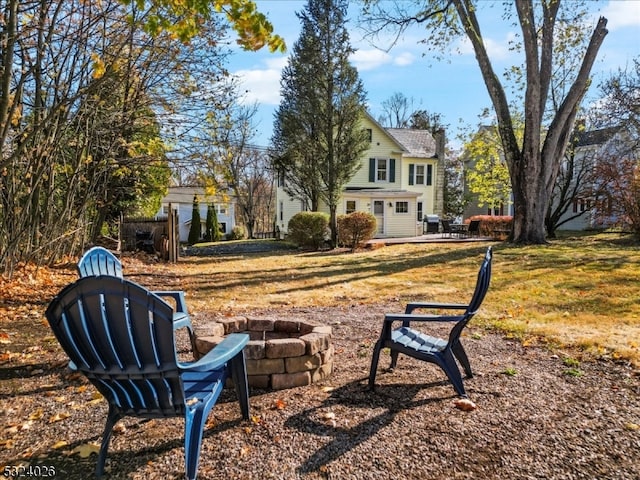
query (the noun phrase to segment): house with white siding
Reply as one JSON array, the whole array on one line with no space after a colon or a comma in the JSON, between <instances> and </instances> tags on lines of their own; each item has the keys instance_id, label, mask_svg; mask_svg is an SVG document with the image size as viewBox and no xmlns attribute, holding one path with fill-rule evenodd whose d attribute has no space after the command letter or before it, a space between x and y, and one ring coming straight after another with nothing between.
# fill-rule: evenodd
<instances>
[{"instance_id":1,"label":"house with white siding","mask_svg":"<svg viewBox=\"0 0 640 480\"><path fill-rule=\"evenodd\" d=\"M434 136L427 130L399 129L385 128L367 114L363 120L363 126L369 133L370 147L362 157L360 168L346 186L337 210L338 215L361 211L372 213L377 221L377 238L408 237L422 234L424 216L431 214L442 215L444 203L444 130ZM277 226L282 234L286 234L288 222L295 214L305 210L307 202L302 199L290 197L284 190L280 175L277 193ZM329 212L328 207L324 206L319 210Z\"/></svg>"},{"instance_id":2,"label":"house with white siding","mask_svg":"<svg viewBox=\"0 0 640 480\"><path fill-rule=\"evenodd\" d=\"M198 199L201 222L202 227L201 230L204 235L205 230L208 205L213 204L216 211L217 219L223 236L231 232L235 225L235 203L230 195L222 194L209 195L204 187L169 187L167 195L161 199L161 206L156 215L158 217L167 217L171 209L177 212L178 216L179 234L179 242L187 242L192 220L194 196Z\"/></svg>"}]
</instances>

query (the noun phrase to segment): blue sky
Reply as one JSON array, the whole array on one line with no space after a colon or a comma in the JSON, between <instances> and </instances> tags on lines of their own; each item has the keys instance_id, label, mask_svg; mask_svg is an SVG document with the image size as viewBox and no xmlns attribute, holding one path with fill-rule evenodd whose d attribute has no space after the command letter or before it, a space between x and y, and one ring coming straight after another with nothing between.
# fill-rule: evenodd
<instances>
[{"instance_id":1,"label":"blue sky","mask_svg":"<svg viewBox=\"0 0 640 480\"><path fill-rule=\"evenodd\" d=\"M440 114L447 125L449 142L455 146L455 137L461 130L477 126L482 109L492 107L471 47L465 42L458 44L459 53L452 53L443 61L437 62L419 41L426 35L418 26L407 31L401 40L389 50L390 40L381 40L372 45L359 28L354 17L347 25L352 46L357 50L350 60L357 69L367 94L367 102L370 113L377 119L382 111L382 103L398 91L413 102L413 110L421 109ZM246 52L237 48L229 58L228 69L240 79L242 90L246 91L244 101L248 103L258 102L259 107L256 119L257 134L252 143L261 146L267 146L272 133L273 115L280 101L279 95L281 71L286 64L289 53L300 34L300 24L294 12L302 11L307 1L291 0L256 0L259 10L267 15L278 34L284 38L289 48L285 54L272 54L266 49L256 52ZM640 0L614 0L612 1L590 2L594 24L601 14L608 19L608 32L592 72L594 82L587 97L592 98L597 92L597 83L630 64L633 58L640 56ZM497 72L513 64L521 64L516 55L508 50L507 43L517 33L501 20L502 2L479 1L482 33ZM349 15L355 17L358 12L358 3L353 0Z\"/></svg>"}]
</instances>

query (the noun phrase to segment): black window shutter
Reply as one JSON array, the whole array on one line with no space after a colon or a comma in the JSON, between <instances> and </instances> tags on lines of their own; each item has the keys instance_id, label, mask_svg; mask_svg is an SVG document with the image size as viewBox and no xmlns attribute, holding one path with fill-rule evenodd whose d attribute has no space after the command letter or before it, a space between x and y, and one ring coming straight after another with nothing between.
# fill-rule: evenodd
<instances>
[{"instance_id":1,"label":"black window shutter","mask_svg":"<svg viewBox=\"0 0 640 480\"><path fill-rule=\"evenodd\" d=\"M375 183L376 177L375 158L370 158L369 161L369 182Z\"/></svg>"},{"instance_id":2,"label":"black window shutter","mask_svg":"<svg viewBox=\"0 0 640 480\"><path fill-rule=\"evenodd\" d=\"M389 177L388 175L389 181L391 183L395 182L395 159L389 159Z\"/></svg>"},{"instance_id":3,"label":"black window shutter","mask_svg":"<svg viewBox=\"0 0 640 480\"><path fill-rule=\"evenodd\" d=\"M414 173L415 165L413 164L409 164L409 172L408 185L414 185Z\"/></svg>"}]
</instances>

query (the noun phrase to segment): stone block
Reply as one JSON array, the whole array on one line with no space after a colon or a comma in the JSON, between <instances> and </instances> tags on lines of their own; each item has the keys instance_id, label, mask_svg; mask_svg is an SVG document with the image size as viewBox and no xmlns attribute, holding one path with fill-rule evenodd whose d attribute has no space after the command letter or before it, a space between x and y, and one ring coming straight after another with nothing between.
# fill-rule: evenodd
<instances>
[{"instance_id":1,"label":"stone block","mask_svg":"<svg viewBox=\"0 0 640 480\"><path fill-rule=\"evenodd\" d=\"M314 370L320 367L322 363L321 353L318 353L314 355L306 355L295 357L285 358L285 368L287 373L291 373Z\"/></svg>"},{"instance_id":2,"label":"stone block","mask_svg":"<svg viewBox=\"0 0 640 480\"><path fill-rule=\"evenodd\" d=\"M248 331L244 333L248 333L250 340L263 341L265 340L265 332L263 331Z\"/></svg>"},{"instance_id":3,"label":"stone block","mask_svg":"<svg viewBox=\"0 0 640 480\"><path fill-rule=\"evenodd\" d=\"M299 338L304 341L306 345L306 354L311 355L327 349L330 343L330 335L323 333L310 333Z\"/></svg>"},{"instance_id":4,"label":"stone block","mask_svg":"<svg viewBox=\"0 0 640 480\"><path fill-rule=\"evenodd\" d=\"M280 358L274 359L262 359L258 360L252 359L251 360L247 359L246 362L246 369L248 375L268 375L276 373L285 373L284 364L284 360Z\"/></svg>"},{"instance_id":5,"label":"stone block","mask_svg":"<svg viewBox=\"0 0 640 480\"><path fill-rule=\"evenodd\" d=\"M251 331L262 331L260 332L274 331L275 325L275 320L271 318L255 318L249 317L247 321L247 329Z\"/></svg>"},{"instance_id":6,"label":"stone block","mask_svg":"<svg viewBox=\"0 0 640 480\"><path fill-rule=\"evenodd\" d=\"M324 364L315 370L311 372L311 381L315 383L316 382L323 380L331 376L333 369L333 364L331 361L330 363Z\"/></svg>"},{"instance_id":7,"label":"stone block","mask_svg":"<svg viewBox=\"0 0 640 480\"><path fill-rule=\"evenodd\" d=\"M243 332L247 330L247 321L246 317L235 316L233 317L227 317L221 318L217 321L223 325L225 335L230 333Z\"/></svg>"},{"instance_id":8,"label":"stone block","mask_svg":"<svg viewBox=\"0 0 640 480\"><path fill-rule=\"evenodd\" d=\"M248 378L248 385L253 388L266 389L270 388L270 375L248 375L247 380Z\"/></svg>"},{"instance_id":9,"label":"stone block","mask_svg":"<svg viewBox=\"0 0 640 480\"><path fill-rule=\"evenodd\" d=\"M247 344L244 349L245 353L245 359L257 360L265 358L265 342L261 340L250 340Z\"/></svg>"},{"instance_id":10,"label":"stone block","mask_svg":"<svg viewBox=\"0 0 640 480\"><path fill-rule=\"evenodd\" d=\"M195 345L197 352L196 358L197 357L199 358L207 353L220 343L225 339L221 336L197 336L195 340Z\"/></svg>"},{"instance_id":11,"label":"stone block","mask_svg":"<svg viewBox=\"0 0 640 480\"><path fill-rule=\"evenodd\" d=\"M271 388L275 390L285 389L303 386L310 385L311 381L311 376L310 372L299 372L297 373L275 374L271 376Z\"/></svg>"},{"instance_id":12,"label":"stone block","mask_svg":"<svg viewBox=\"0 0 640 480\"><path fill-rule=\"evenodd\" d=\"M296 338L287 338L283 339L273 339L265 342L266 358L280 358L295 357L304 355L306 349L306 345L304 341Z\"/></svg>"},{"instance_id":13,"label":"stone block","mask_svg":"<svg viewBox=\"0 0 640 480\"><path fill-rule=\"evenodd\" d=\"M328 363L333 362L334 352L335 354L335 348L333 344L330 344L328 348L320 353L321 357L321 363L324 364Z\"/></svg>"},{"instance_id":14,"label":"stone block","mask_svg":"<svg viewBox=\"0 0 640 480\"><path fill-rule=\"evenodd\" d=\"M283 332L279 332L276 331L272 332L264 332L264 336L265 340L279 339L288 338L292 338L291 334Z\"/></svg>"},{"instance_id":15,"label":"stone block","mask_svg":"<svg viewBox=\"0 0 640 480\"><path fill-rule=\"evenodd\" d=\"M316 325L303 321L302 320L299 324L299 331L300 335L305 335L313 332L313 330L316 326Z\"/></svg>"},{"instance_id":16,"label":"stone block","mask_svg":"<svg viewBox=\"0 0 640 480\"><path fill-rule=\"evenodd\" d=\"M197 336L201 336L205 337L212 336L217 336L221 337L225 335L224 326L220 323L216 321L214 322L212 321L200 326L199 326L194 329Z\"/></svg>"},{"instance_id":17,"label":"stone block","mask_svg":"<svg viewBox=\"0 0 640 480\"><path fill-rule=\"evenodd\" d=\"M300 327L300 321L296 320L275 320L275 332L282 332L290 334L294 333L298 334Z\"/></svg>"}]
</instances>

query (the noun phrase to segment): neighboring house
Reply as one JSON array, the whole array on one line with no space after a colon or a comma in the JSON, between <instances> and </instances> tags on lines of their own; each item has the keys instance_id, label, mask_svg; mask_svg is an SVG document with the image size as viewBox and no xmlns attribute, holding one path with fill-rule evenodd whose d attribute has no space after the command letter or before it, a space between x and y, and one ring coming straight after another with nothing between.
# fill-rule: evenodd
<instances>
[{"instance_id":1,"label":"neighboring house","mask_svg":"<svg viewBox=\"0 0 640 480\"><path fill-rule=\"evenodd\" d=\"M575 165L574 169L578 171L582 168L593 168L598 159L604 156L613 154L619 147L622 132L620 127L611 127L601 129L586 131L580 134L575 148L574 161ZM594 202L590 195L574 198L571 207L560 219L565 222L558 226L558 230L582 230L595 228L599 226L595 220ZM606 219L601 218L600 222L606 223Z\"/></svg>"},{"instance_id":2,"label":"neighboring house","mask_svg":"<svg viewBox=\"0 0 640 480\"><path fill-rule=\"evenodd\" d=\"M168 194L162 199L160 209L156 216L167 216L170 208L178 212L179 236L179 242L187 242L192 218L194 194L198 198L201 221L202 226L201 230L204 236L205 230L208 204L213 204L216 210L218 222L223 235L230 233L235 225L235 203L230 196L222 195L217 195L211 196L206 194L205 189L201 187L169 187Z\"/></svg>"},{"instance_id":3,"label":"neighboring house","mask_svg":"<svg viewBox=\"0 0 640 480\"><path fill-rule=\"evenodd\" d=\"M615 158L621 155L628 155L632 145L637 145L638 141L627 129L619 127L612 127L601 129L586 131L580 134L577 140L574 153L574 175L577 179L578 171L585 179L584 168L593 169L593 165L597 164L598 160L611 157ZM608 220L601 215L596 220L595 201L589 194L574 198L570 208L561 218L558 230L583 230L606 226ZM471 200L464 209L464 218L476 215L513 215L513 204L500 206L492 211L486 207L480 207L475 196L470 193L465 183L464 192ZM473 158L467 158L463 162L465 172L475 167L475 162ZM585 185L582 190L591 192L590 185ZM560 168L566 168L566 159ZM590 178L591 174L585 177Z\"/></svg>"},{"instance_id":4,"label":"neighboring house","mask_svg":"<svg viewBox=\"0 0 640 480\"><path fill-rule=\"evenodd\" d=\"M435 137L427 130L396 129L385 129L368 114L363 120L364 126L370 133L370 148L363 156L360 168L346 186L337 210L338 215L361 211L372 213L377 219L377 237L408 237L422 234L423 218L428 214L442 215L444 188L444 130ZM281 233L286 233L289 220L297 213L307 210L306 202L292 198L284 191L280 175L277 193L277 225ZM328 207L319 209L328 213Z\"/></svg>"}]
</instances>

